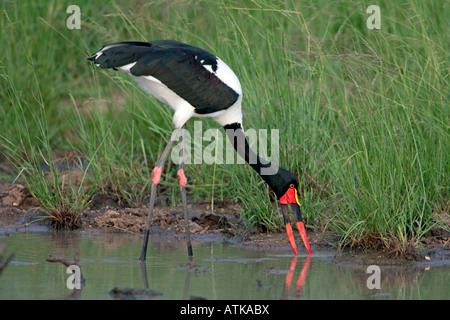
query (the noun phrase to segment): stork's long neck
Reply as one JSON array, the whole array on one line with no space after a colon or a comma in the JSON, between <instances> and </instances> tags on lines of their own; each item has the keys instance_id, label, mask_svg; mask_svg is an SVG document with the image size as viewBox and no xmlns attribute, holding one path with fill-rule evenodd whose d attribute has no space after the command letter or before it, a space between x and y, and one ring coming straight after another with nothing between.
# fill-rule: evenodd
<instances>
[{"instance_id":1,"label":"stork's long neck","mask_svg":"<svg viewBox=\"0 0 450 320\"><path fill-rule=\"evenodd\" d=\"M241 125L240 123L232 123L234 124L224 126L228 137L237 152L259 175L264 176L268 174L264 168L268 169L272 167L271 162L264 159L258 156L250 147L247 141ZM276 173L276 169L272 174Z\"/></svg>"},{"instance_id":2,"label":"stork's long neck","mask_svg":"<svg viewBox=\"0 0 450 320\"><path fill-rule=\"evenodd\" d=\"M282 176L286 170L279 167L267 160L260 157L250 148L243 131L240 123L234 123L223 126L236 152L254 169L276 194L279 198L283 195L286 187Z\"/></svg>"}]
</instances>

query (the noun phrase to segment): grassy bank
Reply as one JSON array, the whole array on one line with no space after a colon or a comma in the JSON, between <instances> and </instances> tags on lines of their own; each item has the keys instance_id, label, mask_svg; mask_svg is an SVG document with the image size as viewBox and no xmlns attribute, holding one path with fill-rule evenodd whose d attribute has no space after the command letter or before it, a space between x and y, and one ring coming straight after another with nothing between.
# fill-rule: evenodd
<instances>
[{"instance_id":1,"label":"grassy bank","mask_svg":"<svg viewBox=\"0 0 450 320\"><path fill-rule=\"evenodd\" d=\"M171 111L158 101L141 92L127 75L94 68L85 58L107 43L124 40L174 39L202 47L221 57L238 74L244 91L244 128L280 129L280 164L298 175L301 186L300 194L307 226L327 229L341 236L341 244L394 247L401 251L418 242L423 235L448 214L449 158L448 24L449 6L446 1L401 1L380 3L381 30L366 28L367 8L373 2L329 1L177 1L141 2L117 1L67 3L63 1L5 1L1 3L0 99L0 150L16 167L17 171L48 212L80 212L94 192L116 193L128 205L140 205L148 195L151 169L171 132ZM270 230L280 229L281 221L269 190L248 165L188 165L189 192L196 199L217 197L237 199L246 220ZM62 182L51 156L58 150L74 151L80 158L75 160L83 172L82 185ZM176 165L170 163L165 169L161 190L177 196ZM66 27L67 7L75 3L81 8L81 30L70 30ZM203 129L219 127L211 119L203 122ZM43 166L50 169L43 173Z\"/></svg>"}]
</instances>

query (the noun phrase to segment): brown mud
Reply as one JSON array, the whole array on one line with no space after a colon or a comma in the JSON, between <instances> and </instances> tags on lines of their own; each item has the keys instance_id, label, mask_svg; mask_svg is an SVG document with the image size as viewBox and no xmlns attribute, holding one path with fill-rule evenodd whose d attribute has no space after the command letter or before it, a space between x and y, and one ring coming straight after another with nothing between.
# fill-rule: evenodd
<instances>
[{"instance_id":1,"label":"brown mud","mask_svg":"<svg viewBox=\"0 0 450 320\"><path fill-rule=\"evenodd\" d=\"M268 233L256 228L249 228L240 217L238 206L230 201L216 201L212 213L210 202L188 203L188 210L190 225L190 231L194 240L202 241L225 242L254 249L289 250L290 246L285 234L282 229L274 233ZM409 263L413 261L417 264L450 264L450 235L438 227L432 230L430 238L422 241L422 246L416 249L414 253L403 256L394 255L386 250L364 250L352 249L336 250L335 262L342 264L382 264L386 265ZM117 200L111 196L99 194L94 194L89 205L81 214L80 230L94 230L102 232L126 232L140 234L145 230L148 211L147 205L132 208L119 205ZM42 211L39 207L39 203L31 194L26 187L18 183L11 184L0 181L0 229L7 232L22 231L28 228L51 230L51 220L42 218ZM152 231L161 235L178 239L184 239L184 228L185 224L181 207L173 207L168 205L167 197L161 196L155 208L152 223ZM313 253L318 250L335 248L337 241L336 237L320 230L307 229L308 237ZM304 249L297 231L295 232L300 253Z\"/></svg>"}]
</instances>

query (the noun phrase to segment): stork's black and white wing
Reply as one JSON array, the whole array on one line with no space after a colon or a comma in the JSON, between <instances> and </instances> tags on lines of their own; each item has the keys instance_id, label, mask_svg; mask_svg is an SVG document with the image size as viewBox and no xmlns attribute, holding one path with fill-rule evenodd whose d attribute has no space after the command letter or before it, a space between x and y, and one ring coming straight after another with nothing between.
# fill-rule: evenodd
<instances>
[{"instance_id":1,"label":"stork's black and white wing","mask_svg":"<svg viewBox=\"0 0 450 320\"><path fill-rule=\"evenodd\" d=\"M192 115L217 117L220 124L220 117L229 109L239 109L230 113L240 113L240 105L242 90L238 79L231 69L221 60L205 50L172 40L158 40L147 42L119 42L107 45L88 58L101 68L111 68L129 73L139 84L144 90L175 109L174 122L177 126L185 123ZM239 108L231 108L238 102ZM228 119L224 122L233 121Z\"/></svg>"}]
</instances>

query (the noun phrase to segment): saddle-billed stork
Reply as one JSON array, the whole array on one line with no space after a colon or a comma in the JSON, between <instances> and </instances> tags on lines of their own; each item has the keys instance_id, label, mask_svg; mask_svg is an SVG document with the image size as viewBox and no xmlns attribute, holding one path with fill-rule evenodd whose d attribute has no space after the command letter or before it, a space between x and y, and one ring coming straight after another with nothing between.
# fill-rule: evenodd
<instances>
[{"instance_id":1,"label":"saddle-billed stork","mask_svg":"<svg viewBox=\"0 0 450 320\"><path fill-rule=\"evenodd\" d=\"M266 170L270 168L275 168L273 164L255 154L248 144L243 131L241 106L242 100L242 91L240 83L236 75L221 59L202 49L181 42L170 40L157 40L146 42L125 41L108 44L88 58L99 67L123 71L130 75L144 91L152 95L169 106L174 110L173 123L175 128L169 141L152 172L152 180L150 206L141 254L139 260L145 261L149 234L156 194L156 188L159 183L163 166L174 141L181 130L181 139L180 163L177 175L182 196L186 237L189 259L193 256L186 205L186 187L187 181L183 168L184 135L186 122L192 117L211 117L223 126L237 153L261 176L278 198L290 244L295 254L298 254L289 217L289 204L296 218L296 223L308 253L311 252L302 218L297 192L299 184L294 174L280 167L275 166L276 170Z\"/></svg>"}]
</instances>

